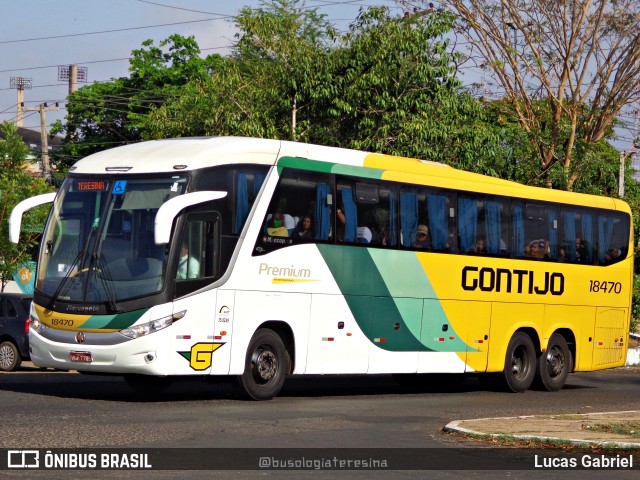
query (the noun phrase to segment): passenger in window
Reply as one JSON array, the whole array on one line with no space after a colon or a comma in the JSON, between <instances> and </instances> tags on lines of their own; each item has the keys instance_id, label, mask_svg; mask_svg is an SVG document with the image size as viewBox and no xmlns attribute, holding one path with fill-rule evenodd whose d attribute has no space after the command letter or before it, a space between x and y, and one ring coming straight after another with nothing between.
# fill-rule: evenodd
<instances>
[{"instance_id":1,"label":"passenger in window","mask_svg":"<svg viewBox=\"0 0 640 480\"><path fill-rule=\"evenodd\" d=\"M583 262L587 261L587 251L585 242L580 237L576 238L576 261L579 262Z\"/></svg>"},{"instance_id":2,"label":"passenger in window","mask_svg":"<svg viewBox=\"0 0 640 480\"><path fill-rule=\"evenodd\" d=\"M429 228L425 225L422 224L418 226L416 237L416 241L414 245L415 248L431 250L431 241L429 237Z\"/></svg>"},{"instance_id":3,"label":"passenger in window","mask_svg":"<svg viewBox=\"0 0 640 480\"><path fill-rule=\"evenodd\" d=\"M387 245L387 236L385 231L380 228L374 212L369 212L363 216L364 220L363 226L367 228L370 232L371 236L368 243L375 245Z\"/></svg>"},{"instance_id":4,"label":"passenger in window","mask_svg":"<svg viewBox=\"0 0 640 480\"><path fill-rule=\"evenodd\" d=\"M200 275L200 266L199 262L196 258L189 255L189 248L186 242L182 244L177 274L176 278L180 280L185 279L189 279L198 278Z\"/></svg>"},{"instance_id":5,"label":"passenger in window","mask_svg":"<svg viewBox=\"0 0 640 480\"><path fill-rule=\"evenodd\" d=\"M311 217L308 215L304 215L296 227L292 236L296 240L313 240L314 236Z\"/></svg>"},{"instance_id":6,"label":"passenger in window","mask_svg":"<svg viewBox=\"0 0 640 480\"><path fill-rule=\"evenodd\" d=\"M543 239L538 239L540 240L535 240L529 243L529 245L525 247L525 256L530 258L539 259L549 259L550 255L550 243Z\"/></svg>"},{"instance_id":7,"label":"passenger in window","mask_svg":"<svg viewBox=\"0 0 640 480\"><path fill-rule=\"evenodd\" d=\"M539 240L532 240L525 248L525 256L531 258L537 259L541 257L541 251L540 244Z\"/></svg>"},{"instance_id":8,"label":"passenger in window","mask_svg":"<svg viewBox=\"0 0 640 480\"><path fill-rule=\"evenodd\" d=\"M605 255L605 262L606 264L613 263L619 260L621 256L622 253L620 249L616 248L612 248L608 250L607 251Z\"/></svg>"},{"instance_id":9,"label":"passenger in window","mask_svg":"<svg viewBox=\"0 0 640 480\"><path fill-rule=\"evenodd\" d=\"M272 214L271 218L267 224L267 233L269 236L288 237L290 233L284 224L284 217L281 211L278 210Z\"/></svg>"},{"instance_id":10,"label":"passenger in window","mask_svg":"<svg viewBox=\"0 0 640 480\"><path fill-rule=\"evenodd\" d=\"M565 246L561 246L559 249L559 251L557 261L560 262L566 262L567 260L566 250Z\"/></svg>"},{"instance_id":11,"label":"passenger in window","mask_svg":"<svg viewBox=\"0 0 640 480\"><path fill-rule=\"evenodd\" d=\"M340 224L344 226L346 223L346 218L342 208L338 207L336 212L337 218Z\"/></svg>"},{"instance_id":12,"label":"passenger in window","mask_svg":"<svg viewBox=\"0 0 640 480\"><path fill-rule=\"evenodd\" d=\"M480 253L482 254L487 253L485 243L483 238L479 236L475 244L471 247L470 251L473 253Z\"/></svg>"},{"instance_id":13,"label":"passenger in window","mask_svg":"<svg viewBox=\"0 0 640 480\"><path fill-rule=\"evenodd\" d=\"M342 207L338 204L336 211L336 220L337 218L336 229L337 239L339 242L343 242L345 236L346 216L344 212Z\"/></svg>"},{"instance_id":14,"label":"passenger in window","mask_svg":"<svg viewBox=\"0 0 640 480\"><path fill-rule=\"evenodd\" d=\"M377 223L373 222L369 225L370 231L371 229L372 237L371 244L378 245L388 245L387 233L382 229L380 229Z\"/></svg>"}]
</instances>

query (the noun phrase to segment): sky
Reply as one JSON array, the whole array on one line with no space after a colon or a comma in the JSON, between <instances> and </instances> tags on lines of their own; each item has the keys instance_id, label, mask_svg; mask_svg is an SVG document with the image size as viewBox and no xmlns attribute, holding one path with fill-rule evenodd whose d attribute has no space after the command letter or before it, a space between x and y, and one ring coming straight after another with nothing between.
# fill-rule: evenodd
<instances>
[{"instance_id":1,"label":"sky","mask_svg":"<svg viewBox=\"0 0 640 480\"><path fill-rule=\"evenodd\" d=\"M132 50L140 48L144 40L153 39L155 46L174 33L195 38L204 56L213 53L228 54L236 33L233 18L244 6L261 7L260 0L221 1L217 0L3 0L0 4L0 121L15 121L17 112L17 89L12 87L11 77L31 79L32 88L24 90L25 109L35 108L44 103L53 108L57 101L61 109L46 111L47 129L57 119L63 120L65 100L68 93L68 81L59 79L59 66L66 67L73 64L86 70L87 84L128 76L129 58ZM346 30L362 6L385 4L393 8L398 8L392 0L354 0L350 1L306 0L305 7L318 8L334 26ZM26 111L23 122L24 127L40 131L40 119L38 111Z\"/></svg>"},{"instance_id":2,"label":"sky","mask_svg":"<svg viewBox=\"0 0 640 480\"><path fill-rule=\"evenodd\" d=\"M132 50L140 48L144 40L152 39L155 45L175 33L185 36L194 36L204 56L213 53L228 54L236 32L233 20L243 6L256 7L262 6L259 0L0 0L0 121L15 121L17 110L17 90L11 86L11 77L31 79L32 88L24 91L25 109L36 109L42 102L53 108L57 101L61 109L46 112L47 129L56 119L64 120L68 81L58 79L58 68L76 64L79 68L86 69L87 83L101 82L128 75L129 59ZM305 0L305 7L316 8L339 30L347 30L349 23L355 19L360 8L373 5L386 5L400 13L399 5L392 0ZM618 139L612 144L623 151L630 147L634 135L632 118L626 118L632 128L618 129ZM23 127L40 131L40 119L37 111L25 112Z\"/></svg>"}]
</instances>

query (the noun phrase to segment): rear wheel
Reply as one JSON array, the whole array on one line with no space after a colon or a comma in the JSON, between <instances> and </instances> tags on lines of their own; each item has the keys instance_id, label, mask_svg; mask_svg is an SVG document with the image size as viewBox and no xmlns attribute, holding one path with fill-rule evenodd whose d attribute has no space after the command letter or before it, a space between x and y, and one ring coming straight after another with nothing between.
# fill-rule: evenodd
<instances>
[{"instance_id":1,"label":"rear wheel","mask_svg":"<svg viewBox=\"0 0 640 480\"><path fill-rule=\"evenodd\" d=\"M523 332L516 332L511 339L507 351L505 361L504 380L507 388L513 392L523 392L530 387L534 379L536 372L536 354L534 345L529 335Z\"/></svg>"},{"instance_id":2,"label":"rear wheel","mask_svg":"<svg viewBox=\"0 0 640 480\"><path fill-rule=\"evenodd\" d=\"M538 358L536 377L536 382L549 391L556 391L561 389L565 384L567 377L573 366L572 356L565 339L561 334L554 333L549 340L547 348Z\"/></svg>"},{"instance_id":3,"label":"rear wheel","mask_svg":"<svg viewBox=\"0 0 640 480\"><path fill-rule=\"evenodd\" d=\"M5 341L0 344L0 371L11 371L16 370L20 366L22 361L17 347L13 342L9 341Z\"/></svg>"},{"instance_id":4,"label":"rear wheel","mask_svg":"<svg viewBox=\"0 0 640 480\"><path fill-rule=\"evenodd\" d=\"M285 378L289 368L289 356L280 336L270 329L259 329L250 342L246 357L244 373L237 378L237 385L239 393L242 397L258 400L266 400L271 399L279 393L284 384Z\"/></svg>"}]
</instances>

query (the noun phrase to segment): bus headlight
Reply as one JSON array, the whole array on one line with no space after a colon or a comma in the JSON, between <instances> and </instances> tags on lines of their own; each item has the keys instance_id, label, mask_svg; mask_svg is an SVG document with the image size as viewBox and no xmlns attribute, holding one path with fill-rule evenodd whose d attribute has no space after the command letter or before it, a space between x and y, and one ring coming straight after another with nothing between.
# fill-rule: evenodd
<instances>
[{"instance_id":1,"label":"bus headlight","mask_svg":"<svg viewBox=\"0 0 640 480\"><path fill-rule=\"evenodd\" d=\"M168 327L175 321L185 316L186 311L182 311L169 316L154 320L143 324L137 325L121 330L120 333L128 337L135 339L158 331Z\"/></svg>"},{"instance_id":2,"label":"bus headlight","mask_svg":"<svg viewBox=\"0 0 640 480\"><path fill-rule=\"evenodd\" d=\"M30 319L29 326L30 330L32 330L38 333L40 333L45 329L48 327L43 323L36 317L34 315L30 315Z\"/></svg>"}]
</instances>

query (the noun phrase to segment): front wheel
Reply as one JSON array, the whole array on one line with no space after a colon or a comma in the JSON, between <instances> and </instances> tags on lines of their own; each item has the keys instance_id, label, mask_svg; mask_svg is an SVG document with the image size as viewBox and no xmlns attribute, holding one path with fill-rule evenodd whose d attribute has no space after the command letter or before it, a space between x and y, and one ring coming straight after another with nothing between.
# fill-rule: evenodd
<instances>
[{"instance_id":1,"label":"front wheel","mask_svg":"<svg viewBox=\"0 0 640 480\"><path fill-rule=\"evenodd\" d=\"M22 361L17 347L12 341L6 341L0 344L0 371L14 371L20 366Z\"/></svg>"},{"instance_id":2,"label":"front wheel","mask_svg":"<svg viewBox=\"0 0 640 480\"><path fill-rule=\"evenodd\" d=\"M562 335L555 333L549 339L547 349L538 358L538 362L536 374L536 382L549 391L557 391L563 388L569 373L572 369L572 356L565 339Z\"/></svg>"},{"instance_id":3,"label":"front wheel","mask_svg":"<svg viewBox=\"0 0 640 480\"><path fill-rule=\"evenodd\" d=\"M259 329L250 342L246 357L244 373L237 378L237 386L241 396L256 400L266 400L271 399L279 393L284 384L285 378L289 368L289 356L280 336L270 329Z\"/></svg>"},{"instance_id":4,"label":"front wheel","mask_svg":"<svg viewBox=\"0 0 640 480\"><path fill-rule=\"evenodd\" d=\"M534 345L529 335L523 332L516 332L511 339L507 349L505 361L504 380L507 388L513 392L517 393L526 391L532 385L536 371L536 354Z\"/></svg>"}]
</instances>

